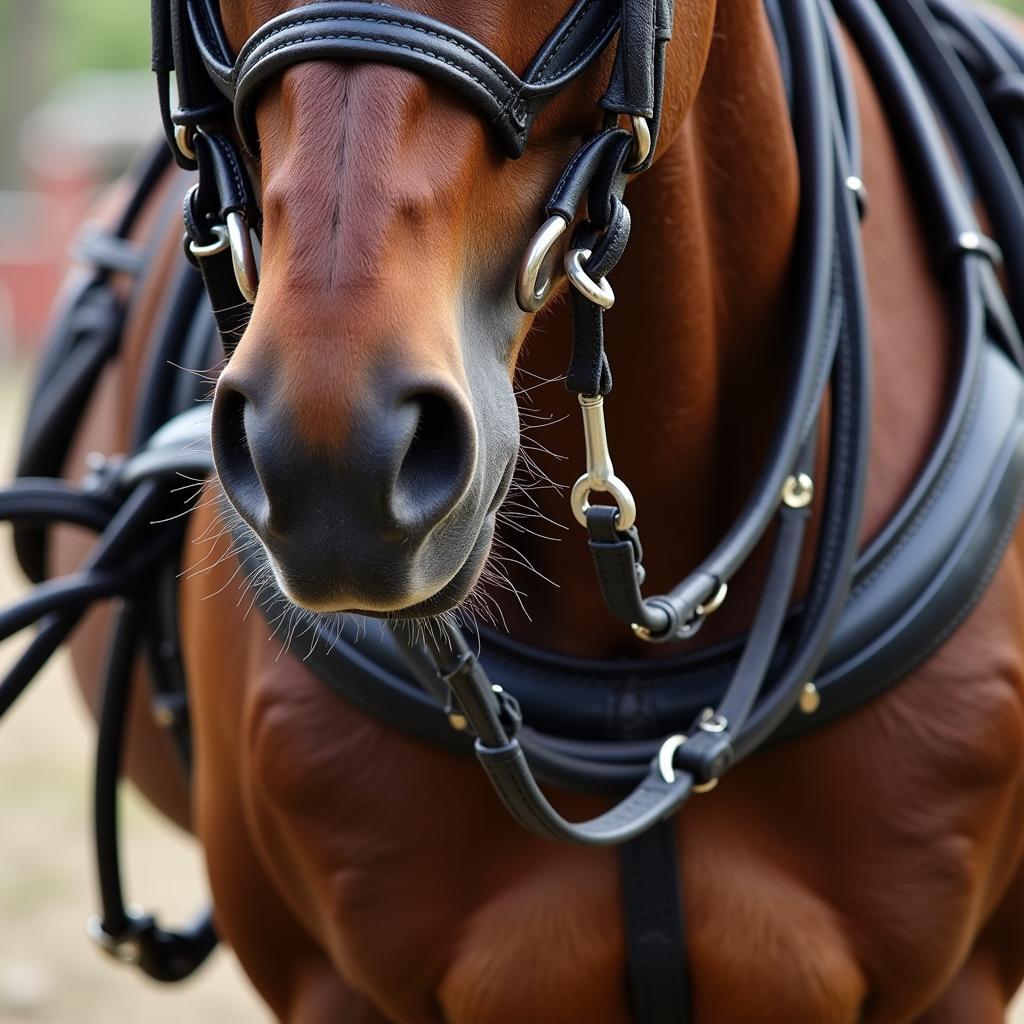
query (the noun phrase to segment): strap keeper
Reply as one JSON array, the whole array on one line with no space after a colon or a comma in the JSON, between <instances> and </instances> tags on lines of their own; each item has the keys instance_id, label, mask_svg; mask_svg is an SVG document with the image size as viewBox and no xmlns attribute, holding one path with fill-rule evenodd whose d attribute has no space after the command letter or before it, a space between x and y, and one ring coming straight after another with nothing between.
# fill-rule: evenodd
<instances>
[{"instance_id":1,"label":"strap keeper","mask_svg":"<svg viewBox=\"0 0 1024 1024\"><path fill-rule=\"evenodd\" d=\"M517 759L521 754L521 746L518 740L513 737L508 743L493 747L485 745L478 737L475 741L474 746L475 753L479 761L484 765L508 763Z\"/></svg>"},{"instance_id":2,"label":"strap keeper","mask_svg":"<svg viewBox=\"0 0 1024 1024\"><path fill-rule=\"evenodd\" d=\"M492 689L498 704L498 717L510 741L514 741L523 722L523 716L518 700L506 691L499 685L495 684Z\"/></svg>"},{"instance_id":3,"label":"strap keeper","mask_svg":"<svg viewBox=\"0 0 1024 1024\"><path fill-rule=\"evenodd\" d=\"M711 733L698 727L687 738L685 743L679 745L674 754L673 761L677 767L691 774L698 785L707 785L720 779L733 763L734 753L729 732Z\"/></svg>"},{"instance_id":4,"label":"strap keeper","mask_svg":"<svg viewBox=\"0 0 1024 1024\"><path fill-rule=\"evenodd\" d=\"M974 229L965 229L959 233L951 255L980 255L987 258L995 267L1001 267L1004 261L1002 250L993 239Z\"/></svg>"}]
</instances>

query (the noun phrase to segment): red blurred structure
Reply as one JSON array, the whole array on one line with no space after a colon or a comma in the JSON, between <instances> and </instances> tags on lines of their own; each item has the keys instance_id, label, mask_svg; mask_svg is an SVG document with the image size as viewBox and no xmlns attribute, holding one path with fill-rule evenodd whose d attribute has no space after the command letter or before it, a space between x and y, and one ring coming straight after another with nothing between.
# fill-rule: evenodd
<instances>
[{"instance_id":1,"label":"red blurred structure","mask_svg":"<svg viewBox=\"0 0 1024 1024\"><path fill-rule=\"evenodd\" d=\"M65 269L74 237L99 189L121 171L144 140L153 133L155 98L148 75L132 72L89 72L72 78L24 120L17 141L26 172L27 188L0 192L0 354L20 354L35 348L44 333L56 288Z\"/></svg>"}]
</instances>

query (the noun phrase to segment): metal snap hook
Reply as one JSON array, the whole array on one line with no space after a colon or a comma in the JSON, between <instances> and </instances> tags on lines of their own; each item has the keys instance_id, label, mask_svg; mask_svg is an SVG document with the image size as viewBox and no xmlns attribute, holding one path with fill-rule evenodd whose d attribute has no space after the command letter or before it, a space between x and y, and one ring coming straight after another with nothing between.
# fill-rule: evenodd
<instances>
[{"instance_id":1,"label":"metal snap hook","mask_svg":"<svg viewBox=\"0 0 1024 1024\"><path fill-rule=\"evenodd\" d=\"M543 265L552 247L568 226L568 222L559 214L550 216L534 235L521 260L516 283L516 293L517 303L524 312L535 312L542 307L552 288L554 281L550 275L538 283L538 278Z\"/></svg>"},{"instance_id":2,"label":"metal snap hook","mask_svg":"<svg viewBox=\"0 0 1024 1024\"><path fill-rule=\"evenodd\" d=\"M609 450L603 410L603 395L591 396L579 395L578 400L583 414L587 465L587 472L580 476L573 486L570 499L574 516L581 525L587 526L586 514L591 506L589 499L590 494L595 491L610 494L618 510L615 526L618 531L626 531L634 525L637 512L635 500L628 486L615 475Z\"/></svg>"},{"instance_id":3,"label":"metal snap hook","mask_svg":"<svg viewBox=\"0 0 1024 1024\"><path fill-rule=\"evenodd\" d=\"M578 248L569 251L565 258L564 264L566 272L573 286L592 302L605 310L609 309L614 305L615 295L606 277L602 277L595 282L582 266L583 260L589 259L592 254L592 250L584 248Z\"/></svg>"}]
</instances>

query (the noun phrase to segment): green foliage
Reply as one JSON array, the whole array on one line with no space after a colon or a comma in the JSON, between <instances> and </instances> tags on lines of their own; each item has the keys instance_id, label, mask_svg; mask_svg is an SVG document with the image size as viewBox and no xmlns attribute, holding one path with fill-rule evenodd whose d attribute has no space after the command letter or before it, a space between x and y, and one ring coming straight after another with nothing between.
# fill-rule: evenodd
<instances>
[{"instance_id":1,"label":"green foliage","mask_svg":"<svg viewBox=\"0 0 1024 1024\"><path fill-rule=\"evenodd\" d=\"M119 69L143 69L149 65L149 4L144 0L45 0L53 45L51 75L57 79L84 69L100 68Z\"/></svg>"}]
</instances>

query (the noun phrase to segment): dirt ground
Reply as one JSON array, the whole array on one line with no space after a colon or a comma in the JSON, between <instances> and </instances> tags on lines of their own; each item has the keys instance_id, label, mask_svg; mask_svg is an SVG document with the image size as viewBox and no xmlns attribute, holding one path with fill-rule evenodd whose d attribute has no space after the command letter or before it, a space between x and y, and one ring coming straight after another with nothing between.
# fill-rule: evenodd
<instances>
[{"instance_id":1,"label":"dirt ground","mask_svg":"<svg viewBox=\"0 0 1024 1024\"><path fill-rule=\"evenodd\" d=\"M0 1024L267 1024L269 1018L229 950L219 949L196 976L184 983L164 987L102 956L84 935L84 921L97 908L91 844L90 792L93 728L70 679L66 659L60 657L0 723ZM177 831L129 790L122 803L127 894L168 921L186 919L207 897L202 859L195 843ZM0 362L0 479L8 478L27 376L23 369ZM0 606L25 585L11 557L7 527L0 527ZM21 646L17 639L0 645L0 667L7 663ZM1024 998L1019 997L1007 1024L1024 1024Z\"/></svg>"}]
</instances>

